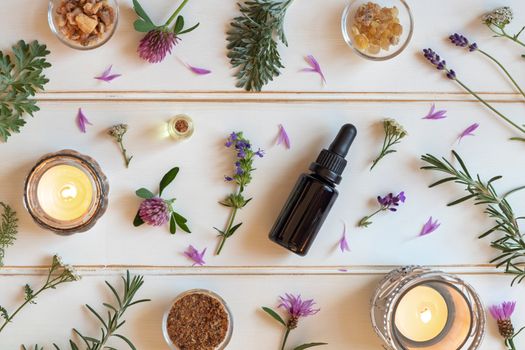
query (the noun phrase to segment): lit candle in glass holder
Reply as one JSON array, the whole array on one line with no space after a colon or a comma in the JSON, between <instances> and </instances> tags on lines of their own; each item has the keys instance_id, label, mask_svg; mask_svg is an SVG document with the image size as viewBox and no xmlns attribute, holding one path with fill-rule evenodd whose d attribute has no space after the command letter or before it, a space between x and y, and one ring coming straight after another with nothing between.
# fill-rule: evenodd
<instances>
[{"instance_id":1,"label":"lit candle in glass holder","mask_svg":"<svg viewBox=\"0 0 525 350\"><path fill-rule=\"evenodd\" d=\"M26 179L24 199L25 206L37 224L44 228L48 229L60 234L69 234L86 231L91 228L104 213L107 206L109 187L107 179L97 162L91 158L71 150L65 150L59 152L46 155L41 158L33 168Z\"/></svg>"},{"instance_id":2,"label":"lit candle in glass holder","mask_svg":"<svg viewBox=\"0 0 525 350\"><path fill-rule=\"evenodd\" d=\"M456 276L413 266L395 270L385 277L377 289L372 299L371 315L374 328L390 350L427 350L478 349L484 334L485 315L479 297L471 287Z\"/></svg>"}]
</instances>

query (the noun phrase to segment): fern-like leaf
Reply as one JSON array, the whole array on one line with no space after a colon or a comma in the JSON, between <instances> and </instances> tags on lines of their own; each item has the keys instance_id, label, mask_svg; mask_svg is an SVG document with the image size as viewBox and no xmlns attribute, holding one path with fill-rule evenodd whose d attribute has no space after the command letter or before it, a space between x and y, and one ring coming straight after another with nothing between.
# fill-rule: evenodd
<instances>
[{"instance_id":1,"label":"fern-like leaf","mask_svg":"<svg viewBox=\"0 0 525 350\"><path fill-rule=\"evenodd\" d=\"M0 209L2 210L0 228L0 266L3 266L3 259L5 255L5 249L10 246L14 244L18 230L18 219L15 211L8 205L4 203L0 202Z\"/></svg>"}]
</instances>

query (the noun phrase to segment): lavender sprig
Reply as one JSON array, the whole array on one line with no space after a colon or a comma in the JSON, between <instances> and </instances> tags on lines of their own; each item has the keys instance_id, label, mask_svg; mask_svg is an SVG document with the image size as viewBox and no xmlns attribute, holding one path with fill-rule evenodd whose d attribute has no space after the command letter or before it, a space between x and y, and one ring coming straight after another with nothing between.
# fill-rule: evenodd
<instances>
[{"instance_id":1,"label":"lavender sprig","mask_svg":"<svg viewBox=\"0 0 525 350\"><path fill-rule=\"evenodd\" d=\"M405 129L396 120L392 119L385 119L383 122L383 127L385 135L384 138L382 148L378 157L374 160L372 165L370 171L375 167L382 158L389 154L397 152L396 150L392 149L393 146L400 143L401 139L408 135Z\"/></svg>"},{"instance_id":2,"label":"lavender sprig","mask_svg":"<svg viewBox=\"0 0 525 350\"><path fill-rule=\"evenodd\" d=\"M233 176L225 176L225 180L236 184L238 188L235 192L229 195L224 201L219 203L225 206L233 208L225 230L215 229L219 232L220 242L216 251L216 255L219 255L222 250L227 239L233 235L243 223L234 224L236 215L238 210L246 206L252 200L244 198L243 193L247 185L251 182L252 178L251 174L254 170L253 165L254 159L257 157L263 158L264 152L260 149L254 151L249 140L244 137L242 132L232 132L225 143L226 147L236 152L235 171Z\"/></svg>"},{"instance_id":3,"label":"lavender sprig","mask_svg":"<svg viewBox=\"0 0 525 350\"><path fill-rule=\"evenodd\" d=\"M300 295L287 294L279 297L280 301L278 308L282 308L286 310L288 315L288 321L285 321L277 312L270 308L266 307L262 307L263 311L265 312L282 325L285 329L285 333L280 350L284 350L291 331L297 328L300 318L311 316L316 314L321 310L315 308L315 303L313 299L303 300ZM301 349L305 349L318 346L327 345L327 343L315 342L317 343L306 343L293 348L294 350Z\"/></svg>"},{"instance_id":4,"label":"lavender sprig","mask_svg":"<svg viewBox=\"0 0 525 350\"><path fill-rule=\"evenodd\" d=\"M367 227L372 223L371 218L377 214L381 212L386 211L396 212L397 208L400 204L405 202L406 198L404 191L403 191L398 194L394 196L393 193L389 193L389 194L383 197L378 196L377 200L379 204L379 208L373 213L362 218L358 223L358 227Z\"/></svg>"},{"instance_id":5,"label":"lavender sprig","mask_svg":"<svg viewBox=\"0 0 525 350\"><path fill-rule=\"evenodd\" d=\"M494 57L478 47L477 43L469 43L469 40L464 36L460 34L456 33L449 37L450 40L455 46L467 48L469 52L478 52L488 58L499 66L500 68L509 79L522 96L525 97L525 93L507 69Z\"/></svg>"},{"instance_id":6,"label":"lavender sprig","mask_svg":"<svg viewBox=\"0 0 525 350\"><path fill-rule=\"evenodd\" d=\"M8 324L12 322L15 316L26 306L32 304L36 304L36 300L39 295L45 291L51 289L55 289L61 284L80 280L81 278L76 271L71 265L64 264L60 256L54 255L52 259L51 267L49 268L46 280L43 286L36 291L35 292L28 283L24 287L24 301L13 313L9 313L4 307L0 306L0 319L4 319L3 323L0 327L0 334Z\"/></svg>"},{"instance_id":7,"label":"lavender sprig","mask_svg":"<svg viewBox=\"0 0 525 350\"><path fill-rule=\"evenodd\" d=\"M513 10L509 7L499 7L488 13L482 16L482 21L493 33L494 31L496 37L503 37L509 39L514 42L524 47L525 47L525 42L520 41L519 36L525 31L525 26L521 28L519 32L513 35L509 34L505 31L505 27L512 21L513 17Z\"/></svg>"},{"instance_id":8,"label":"lavender sprig","mask_svg":"<svg viewBox=\"0 0 525 350\"><path fill-rule=\"evenodd\" d=\"M468 92L488 108L495 113L502 119L512 126L518 130L523 134L525 134L525 129L514 122L499 111L473 91L461 81L457 78L456 73L453 69L449 69L446 64L446 61L441 59L439 55L431 49L429 48L423 50L424 57L439 70L443 70L448 78L456 82L464 89ZM517 137L511 139L514 140L525 141L525 137Z\"/></svg>"}]
</instances>

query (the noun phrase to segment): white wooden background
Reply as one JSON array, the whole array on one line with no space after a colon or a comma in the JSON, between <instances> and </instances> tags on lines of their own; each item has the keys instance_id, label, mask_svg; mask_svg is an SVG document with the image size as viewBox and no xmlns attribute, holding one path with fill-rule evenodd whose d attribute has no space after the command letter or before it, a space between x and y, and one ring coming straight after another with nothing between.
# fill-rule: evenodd
<instances>
[{"instance_id":1,"label":"white wooden background","mask_svg":"<svg viewBox=\"0 0 525 350\"><path fill-rule=\"evenodd\" d=\"M0 270L0 304L10 308L21 302L21 287L28 282L38 285L50 256L56 252L80 269L85 279L41 296L38 305L28 307L0 336L0 350L17 350L20 344L65 344L73 327L95 333L97 325L82 305L88 303L98 307L109 295L102 281L116 282L125 268L145 275L146 284L139 296L154 300L131 311L124 331L140 349L167 349L161 335L161 317L173 297L190 288L209 288L221 294L231 306L235 319L234 335L229 349L276 349L281 339L281 329L259 310L261 305L274 306L278 295L289 292L315 298L323 311L303 321L291 337L290 346L306 341L328 341L327 349L380 349L380 344L368 321L368 300L381 276L400 264L423 264L459 274L476 288L487 305L510 299L518 300L517 325L525 324L523 286L509 287L510 279L487 263L494 256L488 240L478 241L475 236L492 224L470 203L447 209L446 202L461 195L462 188L452 185L428 189L436 174L419 171L421 154L447 155L455 147L474 170L484 176L505 175L498 187L501 192L523 184L523 145L505 141L513 132L421 59L420 49L431 46L437 50L462 79L519 122L523 122L524 105L496 69L479 55L454 48L444 39L456 30L478 40L480 47L495 53L515 72L520 83L525 84L520 50L510 42L493 38L479 20L480 14L499 5L511 5L516 12L515 29L525 21L525 7L520 0L409 1L415 16L415 33L411 44L399 58L383 63L366 62L352 53L340 36L339 19L346 0L296 1L288 12L287 30L290 47L281 51L287 68L262 94L249 94L236 89L225 53L224 33L231 18L237 13L235 1L191 1L184 11L187 22L201 21L201 28L186 36L171 57L156 66L141 61L135 53L140 34L133 32L131 1L121 1L122 18L116 35L108 44L92 52L76 52L57 42L46 25L47 0L3 0L0 5L0 47L3 51L20 39L45 41L52 52L47 92L39 94L41 110L22 131L0 146L0 199L13 205L21 216L19 240L7 253L6 266ZM111 180L110 210L90 232L63 238L37 228L22 206L23 178L40 155L70 147L97 159ZM295 181L345 122L355 123L359 131L340 190L341 195L308 257L296 257L267 240L267 234ZM217 243L213 226L223 226L229 212L217 204L232 188L221 179L230 170L231 156L222 146L225 134L242 129L254 144L268 151L266 158L257 161L257 170L248 191L255 198L239 215L245 224L218 258L211 254ZM179 210L188 217L194 234L170 236L165 230L130 225L139 202L132 192L142 186L154 189L163 173L174 165L183 168L167 194L178 197ZM372 173L367 170L382 141L380 121L385 117L396 117L411 134L398 148L399 152L384 159ZM374 208L374 196L404 190L409 200L397 213L377 217L368 229L356 229L355 222ZM196 133L189 143L175 144L162 131L164 122L177 113L187 113L195 119ZM124 169L116 146L104 131L116 122L127 122L131 128L125 140L134 157L130 169ZM317 76L298 72L305 65L303 57L312 53L323 67L329 83L323 88ZM206 268L192 268L182 253L190 243L200 249L208 247ZM160 22L175 6L171 0L142 1L149 14ZM91 79L111 64L124 76L108 85ZM421 226L431 215L442 222L441 229L428 237L416 238ZM493 322L489 322L483 350L503 349ZM280 122L288 129L293 145L290 152L274 144ZM94 125L81 135L75 124L76 111L81 106ZM448 109L448 118L440 121L421 120L434 101L439 109ZM214 71L209 76L194 76L174 57ZM352 252L343 254L336 247L345 221ZM457 134L474 122L481 123L476 135L456 144ZM511 199L518 212L525 212L524 194ZM524 338L517 340L518 347L525 346Z\"/></svg>"}]
</instances>

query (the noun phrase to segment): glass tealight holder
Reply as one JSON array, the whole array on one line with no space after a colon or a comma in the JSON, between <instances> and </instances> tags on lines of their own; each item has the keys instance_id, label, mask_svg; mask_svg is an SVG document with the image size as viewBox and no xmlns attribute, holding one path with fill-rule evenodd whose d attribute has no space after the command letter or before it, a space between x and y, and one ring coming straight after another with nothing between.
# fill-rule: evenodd
<instances>
[{"instance_id":1,"label":"glass tealight holder","mask_svg":"<svg viewBox=\"0 0 525 350\"><path fill-rule=\"evenodd\" d=\"M212 350L224 350L228 345L232 337L233 333L233 317L232 313L227 304L220 296L213 292L205 289L193 289L184 292L178 295L171 303L169 307L164 314L162 322L162 330L164 338L168 346L172 350L180 350L180 348L174 343L169 334L168 329L168 323L170 314L173 307L176 303L185 297L196 294L201 294L205 296L210 297L214 299L219 302L222 306L227 315L228 321L228 328L226 332L225 336L221 343L216 347Z\"/></svg>"},{"instance_id":2,"label":"glass tealight holder","mask_svg":"<svg viewBox=\"0 0 525 350\"><path fill-rule=\"evenodd\" d=\"M379 284L371 300L371 317L373 328L381 339L388 350L468 350L474 350L479 348L483 339L486 319L484 309L479 296L471 286L454 275L444 273L417 266L407 266L395 270L388 274Z\"/></svg>"},{"instance_id":3,"label":"glass tealight holder","mask_svg":"<svg viewBox=\"0 0 525 350\"><path fill-rule=\"evenodd\" d=\"M174 117L168 121L167 128L169 134L172 139L179 141L190 139L194 132L194 123L191 117L185 114L179 114Z\"/></svg>"},{"instance_id":4,"label":"glass tealight holder","mask_svg":"<svg viewBox=\"0 0 525 350\"><path fill-rule=\"evenodd\" d=\"M27 210L37 224L43 228L61 235L68 235L79 232L84 232L92 228L100 217L105 213L108 204L109 184L107 178L102 171L98 163L92 158L72 150L64 150L44 155L30 171L25 181L24 204Z\"/></svg>"}]
</instances>

